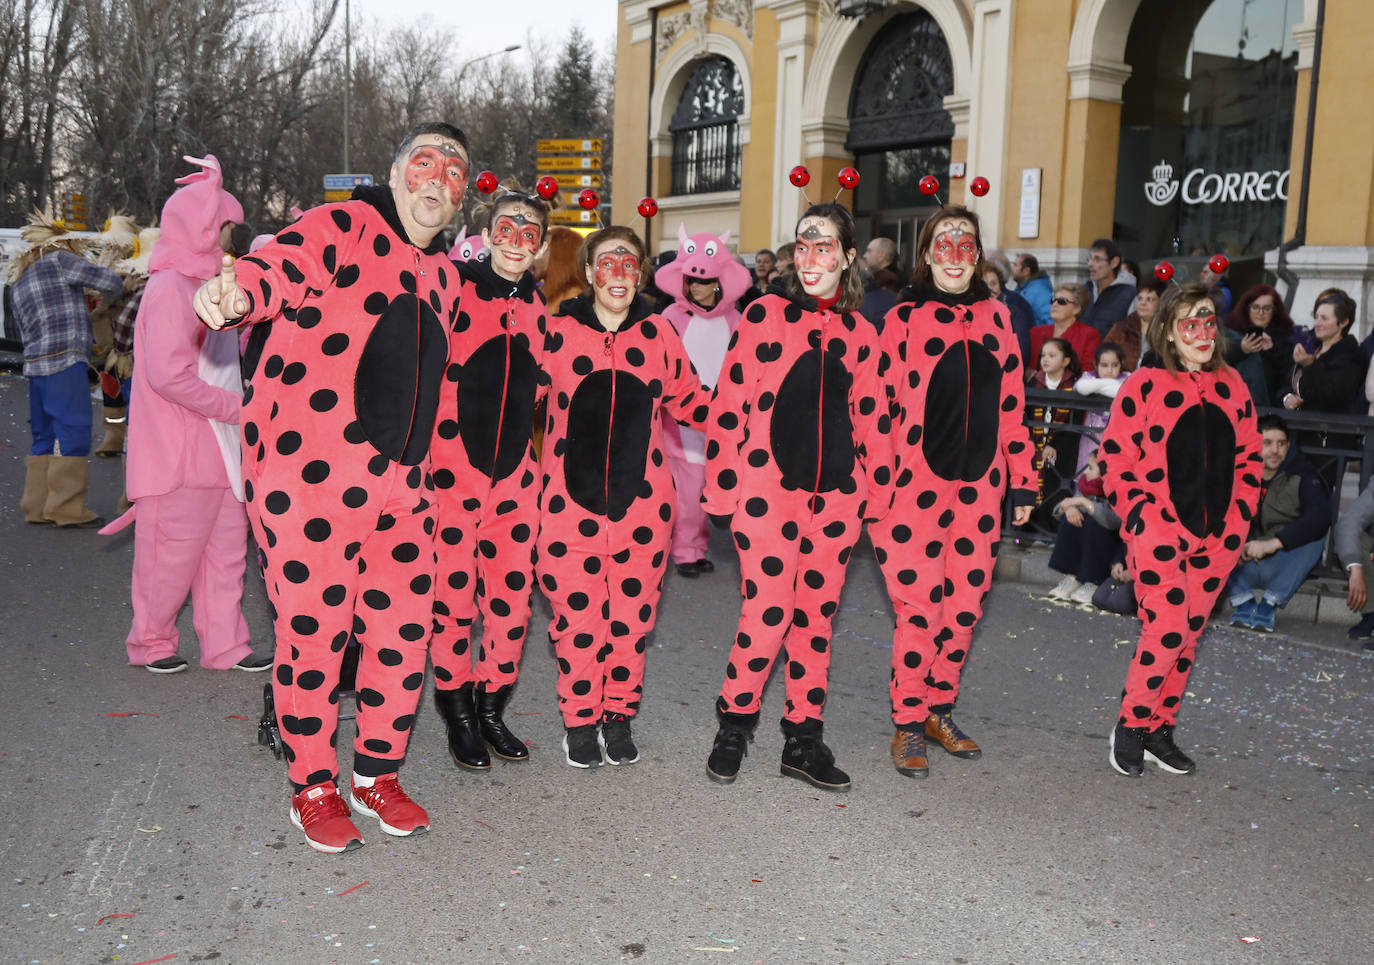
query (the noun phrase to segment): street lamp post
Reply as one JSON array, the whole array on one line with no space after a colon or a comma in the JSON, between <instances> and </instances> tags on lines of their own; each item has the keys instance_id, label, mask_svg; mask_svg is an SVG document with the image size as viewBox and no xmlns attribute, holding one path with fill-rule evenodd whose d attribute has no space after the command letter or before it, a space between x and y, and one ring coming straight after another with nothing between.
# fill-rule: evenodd
<instances>
[{"instance_id":1,"label":"street lamp post","mask_svg":"<svg viewBox=\"0 0 1374 965\"><path fill-rule=\"evenodd\" d=\"M515 51L521 48L521 44L511 44L500 50L494 51L469 60L463 64L458 73L455 85L455 96L461 100L461 86L465 75L468 69L479 62Z\"/></svg>"}]
</instances>

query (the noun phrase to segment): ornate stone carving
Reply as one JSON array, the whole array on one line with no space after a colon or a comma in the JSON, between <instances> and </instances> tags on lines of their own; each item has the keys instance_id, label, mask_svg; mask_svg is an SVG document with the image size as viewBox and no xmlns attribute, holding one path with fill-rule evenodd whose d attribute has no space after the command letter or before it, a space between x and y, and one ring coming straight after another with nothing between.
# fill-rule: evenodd
<instances>
[{"instance_id":1,"label":"ornate stone carving","mask_svg":"<svg viewBox=\"0 0 1374 965\"><path fill-rule=\"evenodd\" d=\"M754 18L754 7L753 0L711 0L710 7L712 16L721 21L733 25L742 31L748 38L752 39Z\"/></svg>"},{"instance_id":2,"label":"ornate stone carving","mask_svg":"<svg viewBox=\"0 0 1374 965\"><path fill-rule=\"evenodd\" d=\"M688 10L659 18L657 25L656 56L662 58L677 40L692 29L691 14Z\"/></svg>"}]
</instances>

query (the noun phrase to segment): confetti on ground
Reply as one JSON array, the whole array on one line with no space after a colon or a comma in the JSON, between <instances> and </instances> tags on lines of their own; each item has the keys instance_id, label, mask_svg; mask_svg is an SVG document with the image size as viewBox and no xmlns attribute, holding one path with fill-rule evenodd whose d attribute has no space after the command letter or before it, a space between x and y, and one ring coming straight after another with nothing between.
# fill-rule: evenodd
<instances>
[{"instance_id":1,"label":"confetti on ground","mask_svg":"<svg viewBox=\"0 0 1374 965\"><path fill-rule=\"evenodd\" d=\"M1261 940L1257 937L1251 936L1247 936L1240 939L1241 942L1247 944L1253 944L1258 942Z\"/></svg>"},{"instance_id":2,"label":"confetti on ground","mask_svg":"<svg viewBox=\"0 0 1374 965\"><path fill-rule=\"evenodd\" d=\"M132 963L132 965L153 965L153 963L168 961L173 959L176 957L175 953L158 958L136 963Z\"/></svg>"},{"instance_id":3,"label":"confetti on ground","mask_svg":"<svg viewBox=\"0 0 1374 965\"><path fill-rule=\"evenodd\" d=\"M110 712L105 715L108 717L134 717L139 716L158 717L158 714L149 712Z\"/></svg>"},{"instance_id":4,"label":"confetti on ground","mask_svg":"<svg viewBox=\"0 0 1374 965\"><path fill-rule=\"evenodd\" d=\"M155 825L149 828L138 827L136 830L143 833L157 833L164 829L159 825Z\"/></svg>"},{"instance_id":5,"label":"confetti on ground","mask_svg":"<svg viewBox=\"0 0 1374 965\"><path fill-rule=\"evenodd\" d=\"M734 947L716 946L697 946L692 948L692 950L698 951L734 953L738 950Z\"/></svg>"},{"instance_id":6,"label":"confetti on ground","mask_svg":"<svg viewBox=\"0 0 1374 965\"><path fill-rule=\"evenodd\" d=\"M99 925L107 920L115 918L132 918L136 916L131 913L110 913L98 919L96 924Z\"/></svg>"},{"instance_id":7,"label":"confetti on ground","mask_svg":"<svg viewBox=\"0 0 1374 965\"><path fill-rule=\"evenodd\" d=\"M493 827L484 821L479 819L475 819L475 823L483 826L491 830L496 831Z\"/></svg>"},{"instance_id":8,"label":"confetti on ground","mask_svg":"<svg viewBox=\"0 0 1374 965\"><path fill-rule=\"evenodd\" d=\"M229 720L249 721L252 719L246 716L238 715L229 715L222 719Z\"/></svg>"},{"instance_id":9,"label":"confetti on ground","mask_svg":"<svg viewBox=\"0 0 1374 965\"><path fill-rule=\"evenodd\" d=\"M337 896L341 897L359 889L370 883L366 880L341 892L339 892Z\"/></svg>"}]
</instances>

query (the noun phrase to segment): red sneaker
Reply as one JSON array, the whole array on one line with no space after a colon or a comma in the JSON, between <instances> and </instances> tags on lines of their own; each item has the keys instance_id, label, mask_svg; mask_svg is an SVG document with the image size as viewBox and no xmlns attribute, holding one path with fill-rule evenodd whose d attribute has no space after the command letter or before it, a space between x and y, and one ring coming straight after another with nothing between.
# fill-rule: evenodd
<instances>
[{"instance_id":1,"label":"red sneaker","mask_svg":"<svg viewBox=\"0 0 1374 965\"><path fill-rule=\"evenodd\" d=\"M375 783L368 787L353 786L351 797L352 807L361 814L378 818L381 830L390 835L401 836L423 833L428 830L429 819L426 811L414 802L401 788L396 773L376 778Z\"/></svg>"},{"instance_id":2,"label":"red sneaker","mask_svg":"<svg viewBox=\"0 0 1374 965\"><path fill-rule=\"evenodd\" d=\"M363 838L349 818L350 813L332 780L308 787L293 797L290 819L293 825L304 832L311 848L324 853L337 853L350 851L364 846Z\"/></svg>"}]
</instances>

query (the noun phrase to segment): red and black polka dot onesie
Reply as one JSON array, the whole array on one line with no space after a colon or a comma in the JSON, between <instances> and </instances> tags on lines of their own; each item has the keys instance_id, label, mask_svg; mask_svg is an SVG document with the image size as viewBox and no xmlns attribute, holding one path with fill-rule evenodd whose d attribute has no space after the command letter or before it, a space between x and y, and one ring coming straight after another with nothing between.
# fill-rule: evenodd
<instances>
[{"instance_id":1,"label":"red and black polka dot onesie","mask_svg":"<svg viewBox=\"0 0 1374 965\"><path fill-rule=\"evenodd\" d=\"M1033 450L1023 423L1024 391L1018 345L1006 307L990 297L980 281L965 293L953 294L929 287L906 291L912 298L887 313L880 338L892 413L897 492L892 513L869 530L895 612L891 700L897 726L921 723L932 713L949 713L957 697L963 665L988 591L1000 536L1003 499L1010 486L1013 505L1032 505L1036 499Z\"/></svg>"},{"instance_id":2,"label":"red and black polka dot onesie","mask_svg":"<svg viewBox=\"0 0 1374 965\"><path fill-rule=\"evenodd\" d=\"M864 519L886 515L892 500L892 456L888 415L881 381L876 329L858 314L819 310L813 298L794 300L774 291L751 303L731 340L712 401L707 437L707 478L702 500L709 515L729 517L740 563L743 599L737 632L717 704L721 713L754 714L760 709L763 689L779 651L786 646L785 721L821 720L828 687L831 629L848 562Z\"/></svg>"},{"instance_id":3,"label":"red and black polka dot onesie","mask_svg":"<svg viewBox=\"0 0 1374 965\"><path fill-rule=\"evenodd\" d=\"M1216 599L1239 558L1258 499L1261 472L1260 439L1249 391L1234 369L1225 367L1213 372L1170 372L1164 369L1140 369L1122 383L1103 434L1099 457L1105 488L1114 511L1120 516L1143 627L1124 688L1119 723L1152 731L1175 722L1199 638Z\"/></svg>"},{"instance_id":4,"label":"red and black polka dot onesie","mask_svg":"<svg viewBox=\"0 0 1374 965\"><path fill-rule=\"evenodd\" d=\"M430 646L437 688L448 691L476 681L491 692L516 681L530 613L535 539L539 524L539 469L531 438L545 328L545 304L529 272L516 283L497 275L486 258L457 264L463 282L461 306L451 334L449 361L431 454L438 520L434 634ZM475 669L470 651L470 632L480 610L484 629Z\"/></svg>"},{"instance_id":5,"label":"red and black polka dot onesie","mask_svg":"<svg viewBox=\"0 0 1374 965\"><path fill-rule=\"evenodd\" d=\"M439 238L424 252L408 242L388 189L359 189L353 201L316 207L236 266L238 283L250 306L243 320L273 323L244 401L242 443L247 509L261 556L277 636L273 691L292 781L298 789L335 778L339 669L350 632L361 644L354 771L366 777L395 772L404 757L423 680L432 618L435 510L429 471L430 443L460 285Z\"/></svg>"},{"instance_id":6,"label":"red and black polka dot onesie","mask_svg":"<svg viewBox=\"0 0 1374 965\"><path fill-rule=\"evenodd\" d=\"M548 322L543 364L548 382L547 416L542 454L543 492L536 571L553 613L549 631L559 663L558 699L566 727L596 724L605 712L634 716L641 700L647 634L654 626L672 528L676 494L663 449L661 408L684 424L700 428L706 423L708 398L674 328L639 297L616 332L604 330L587 295L564 301Z\"/></svg>"}]
</instances>

